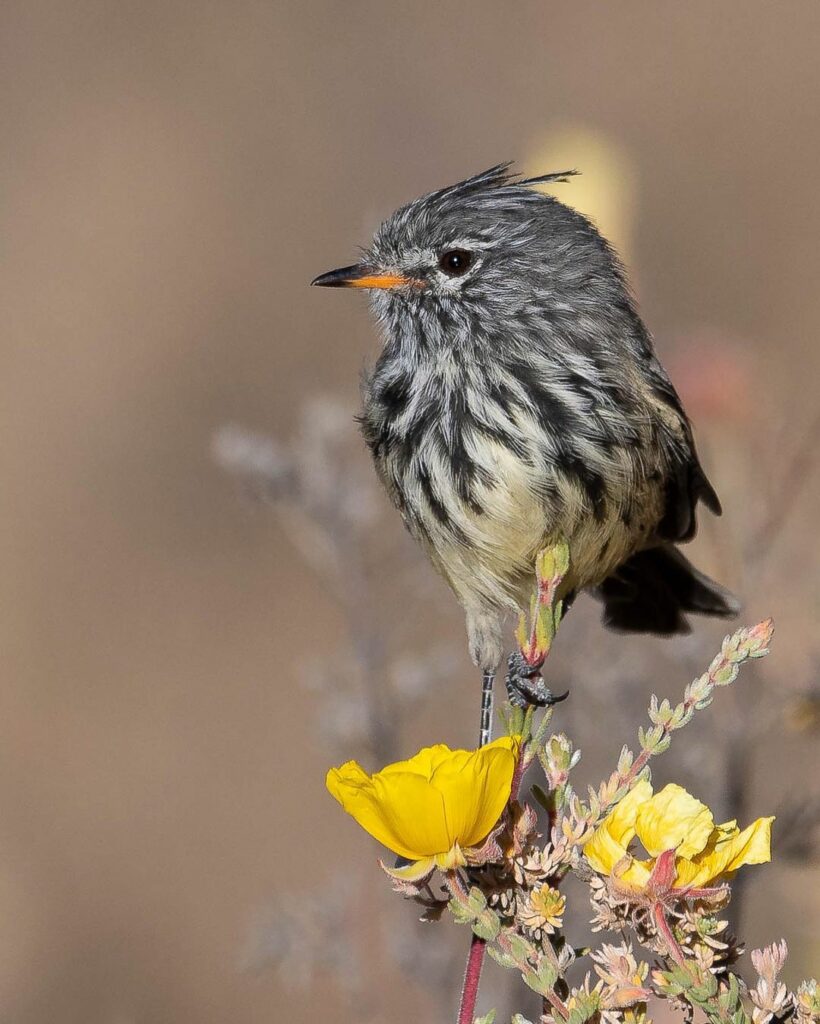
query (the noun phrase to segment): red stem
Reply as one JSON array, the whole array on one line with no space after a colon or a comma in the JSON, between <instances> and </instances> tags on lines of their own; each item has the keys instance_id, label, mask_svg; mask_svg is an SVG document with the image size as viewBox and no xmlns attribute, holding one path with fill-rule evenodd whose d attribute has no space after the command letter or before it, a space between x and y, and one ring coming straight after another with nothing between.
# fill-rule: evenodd
<instances>
[{"instance_id":1,"label":"red stem","mask_svg":"<svg viewBox=\"0 0 820 1024\"><path fill-rule=\"evenodd\" d=\"M486 945L485 940L473 935L466 966L457 1024L473 1024L475 1013L475 1008Z\"/></svg>"},{"instance_id":2,"label":"red stem","mask_svg":"<svg viewBox=\"0 0 820 1024\"><path fill-rule=\"evenodd\" d=\"M678 964L681 965L685 963L684 953L676 939L666 916L664 908L660 903L656 903L653 908L653 915L657 929L663 938L668 948L670 957Z\"/></svg>"},{"instance_id":3,"label":"red stem","mask_svg":"<svg viewBox=\"0 0 820 1024\"><path fill-rule=\"evenodd\" d=\"M486 947L486 941L473 934L466 965L460 1005L457 1024L473 1024L476 1003L480 979ZM514 771L511 787L511 801L517 798L524 767L522 750L519 754L519 758ZM448 876L452 884L464 891L465 887L457 872L450 872Z\"/></svg>"},{"instance_id":4,"label":"red stem","mask_svg":"<svg viewBox=\"0 0 820 1024\"><path fill-rule=\"evenodd\" d=\"M524 770L524 748L519 753L519 758L515 767L511 784L510 801L514 801L518 799L518 794Z\"/></svg>"},{"instance_id":5,"label":"red stem","mask_svg":"<svg viewBox=\"0 0 820 1024\"><path fill-rule=\"evenodd\" d=\"M457 1024L473 1024L475 1013L475 1007L487 941L473 935L466 965L460 1005ZM523 770L523 750L514 771L511 789L511 800L516 800ZM462 881L454 872L457 882Z\"/></svg>"}]
</instances>

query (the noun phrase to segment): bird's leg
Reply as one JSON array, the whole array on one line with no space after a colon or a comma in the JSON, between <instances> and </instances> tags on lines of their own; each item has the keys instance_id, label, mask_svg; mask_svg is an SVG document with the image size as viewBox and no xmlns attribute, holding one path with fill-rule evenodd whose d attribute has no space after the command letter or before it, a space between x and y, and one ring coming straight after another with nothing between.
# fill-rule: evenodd
<instances>
[{"instance_id":1,"label":"bird's leg","mask_svg":"<svg viewBox=\"0 0 820 1024\"><path fill-rule=\"evenodd\" d=\"M508 670L506 678L506 687L510 703L514 706L524 708L531 704L540 707L548 707L566 699L569 691L556 696L547 688L541 675L543 661L539 664L530 664L519 650L508 657Z\"/></svg>"},{"instance_id":2,"label":"bird's leg","mask_svg":"<svg viewBox=\"0 0 820 1024\"><path fill-rule=\"evenodd\" d=\"M480 720L479 746L485 746L492 740L493 689L495 673L491 671L484 671L482 677L481 709Z\"/></svg>"}]
</instances>

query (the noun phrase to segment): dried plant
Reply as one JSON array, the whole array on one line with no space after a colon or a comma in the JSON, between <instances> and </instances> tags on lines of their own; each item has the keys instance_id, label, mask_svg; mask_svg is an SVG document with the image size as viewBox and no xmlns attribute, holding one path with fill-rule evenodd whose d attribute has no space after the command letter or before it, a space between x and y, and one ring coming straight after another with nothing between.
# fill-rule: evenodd
<instances>
[{"instance_id":1,"label":"dried plant","mask_svg":"<svg viewBox=\"0 0 820 1024\"><path fill-rule=\"evenodd\" d=\"M366 829L405 859L398 867L383 866L399 895L422 906L424 921L440 920L447 911L456 923L468 925L473 933L458 1024L492 1021L493 1015L473 1018L483 953L520 977L542 1000L541 1024L581 1024L586 1021L632 1024L646 1023L649 999L663 999L690 1018L697 1011L713 1022L768 1024L771 1019L820 1022L820 993L814 980L791 992L778 978L787 954L785 942L751 953L757 982L749 988L735 968L744 951L720 916L731 899L731 881L738 868L770 860L771 817L759 819L741 831L734 821L716 825L709 808L674 784L653 795L648 762L668 749L675 734L712 703L717 690L734 682L743 663L767 655L774 625L768 620L727 637L707 671L687 686L679 704L651 698L648 727L639 728L637 753L625 747L612 774L583 797L574 791L570 775L580 756L565 734L549 734L552 711L506 706L508 737L472 753L436 746L370 777L353 761L328 773L330 791ZM559 586L570 556L565 543L541 555L530 626L519 628L520 655L530 663L544 664L560 619ZM570 872L588 886L594 931L617 932L621 941L588 949L576 948L562 928L568 899L560 887ZM529 799L519 795L526 769L538 761L546 785L531 784ZM580 983L571 983L567 974L574 965L587 966ZM536 803L547 813L547 831L539 833ZM639 838L648 855L642 860L632 846ZM506 807L496 822L494 808L503 801Z\"/></svg>"}]
</instances>

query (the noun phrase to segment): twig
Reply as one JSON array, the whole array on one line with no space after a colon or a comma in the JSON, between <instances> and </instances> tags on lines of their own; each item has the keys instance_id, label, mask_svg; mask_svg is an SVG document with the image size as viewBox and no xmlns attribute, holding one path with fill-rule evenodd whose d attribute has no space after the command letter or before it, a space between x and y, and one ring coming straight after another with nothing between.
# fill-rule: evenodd
<instances>
[{"instance_id":1,"label":"twig","mask_svg":"<svg viewBox=\"0 0 820 1024\"><path fill-rule=\"evenodd\" d=\"M467 960L458 1015L457 1024L473 1024L475 1013L475 1008L486 946L486 941L473 934Z\"/></svg>"}]
</instances>

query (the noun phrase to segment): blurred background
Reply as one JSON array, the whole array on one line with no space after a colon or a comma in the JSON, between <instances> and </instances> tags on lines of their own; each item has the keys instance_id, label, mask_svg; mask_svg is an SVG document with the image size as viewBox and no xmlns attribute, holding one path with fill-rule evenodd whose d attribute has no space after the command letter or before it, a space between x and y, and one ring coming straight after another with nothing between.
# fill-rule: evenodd
<instances>
[{"instance_id":1,"label":"blurred background","mask_svg":"<svg viewBox=\"0 0 820 1024\"><path fill-rule=\"evenodd\" d=\"M785 936L792 950L787 980L796 981L820 963L819 809L820 403L819 4L692 0L686 4L460 0L446 4L268 0L130 2L7 0L0 10L2 273L0 564L0 1016L12 1024L265 1021L406 1021L452 1017L467 933L419 923L376 869L377 848L325 794L325 768L354 756L371 769L435 740L471 746L477 729L477 680L465 654L462 613L407 538L376 485L354 425L360 372L378 348L362 296L309 290L312 276L350 261L380 220L405 200L509 158L531 173L576 166L584 175L556 192L594 217L621 250L659 349L694 419L702 459L724 502L724 519L704 522L692 556L745 599L744 622L776 617L773 655L745 672L656 764L655 779L681 781L725 818L777 814L774 864L754 871L735 901L735 922L750 946ZM610 637L599 626L599 608L585 598L567 619L549 667L554 688L573 691L555 718L585 749L577 782L598 781L642 719L650 691L674 700L717 651L724 625L699 621L691 637L670 641ZM507 980L490 964L479 1006L514 1007Z\"/></svg>"}]
</instances>

